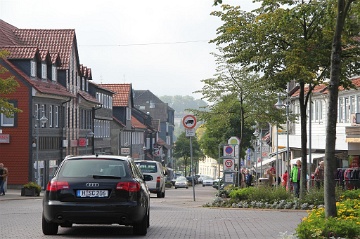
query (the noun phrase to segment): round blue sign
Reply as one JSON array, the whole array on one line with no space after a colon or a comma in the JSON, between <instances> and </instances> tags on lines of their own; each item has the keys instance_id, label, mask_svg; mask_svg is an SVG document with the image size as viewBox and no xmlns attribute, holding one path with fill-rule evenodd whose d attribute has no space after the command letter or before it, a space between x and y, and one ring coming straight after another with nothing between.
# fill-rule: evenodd
<instances>
[{"instance_id":1,"label":"round blue sign","mask_svg":"<svg viewBox=\"0 0 360 239\"><path fill-rule=\"evenodd\" d=\"M233 148L231 146L227 146L225 149L226 154L232 154L233 152Z\"/></svg>"}]
</instances>

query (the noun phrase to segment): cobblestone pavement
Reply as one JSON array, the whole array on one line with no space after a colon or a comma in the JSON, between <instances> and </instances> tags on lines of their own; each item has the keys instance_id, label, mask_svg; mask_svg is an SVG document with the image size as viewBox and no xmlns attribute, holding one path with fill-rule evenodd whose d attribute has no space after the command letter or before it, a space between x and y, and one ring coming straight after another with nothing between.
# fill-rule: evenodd
<instances>
[{"instance_id":1,"label":"cobblestone pavement","mask_svg":"<svg viewBox=\"0 0 360 239\"><path fill-rule=\"evenodd\" d=\"M151 200L151 224L146 237L132 236L132 227L112 226L92 226L76 225L72 228L59 228L59 235L55 236L43 236L41 229L41 219L42 203L41 197L24 197L20 196L20 190L9 190L5 196L0 196L0 223L1 229L0 238L95 238L147 238L156 239L185 238L213 239L238 238L263 239L274 238L276 239L285 238L293 233L303 217L307 215L306 211L283 210L265 210L221 208L213 208L203 207L204 204L213 200L214 190L209 187L196 187L195 200L192 189L167 189L165 198L156 198L153 194Z\"/></svg>"}]
</instances>

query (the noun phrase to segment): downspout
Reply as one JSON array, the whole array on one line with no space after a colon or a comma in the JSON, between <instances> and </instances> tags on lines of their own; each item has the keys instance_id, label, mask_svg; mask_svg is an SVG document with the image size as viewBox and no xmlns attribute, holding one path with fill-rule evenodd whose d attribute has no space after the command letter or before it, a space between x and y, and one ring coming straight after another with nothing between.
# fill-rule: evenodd
<instances>
[{"instance_id":1,"label":"downspout","mask_svg":"<svg viewBox=\"0 0 360 239\"><path fill-rule=\"evenodd\" d=\"M58 164L56 165L59 165L64 157L63 156L63 140L65 139L63 139L65 124L65 122L67 122L66 118L67 118L67 115L64 119L65 114L63 110L64 108L64 104L66 104L72 100L71 97L70 99L62 103L61 104L61 108L63 119L61 122L62 130L61 129L62 135L62 140L61 144L62 142L60 153L60 161L56 163Z\"/></svg>"},{"instance_id":2,"label":"downspout","mask_svg":"<svg viewBox=\"0 0 360 239\"><path fill-rule=\"evenodd\" d=\"M94 134L93 138L92 136L92 140L91 147L92 145L91 154L94 154L95 148L94 149L95 143L94 145L95 138L94 125L95 115L95 111L99 109L103 108L101 103L100 106L96 107L92 107L92 126L91 130Z\"/></svg>"}]
</instances>

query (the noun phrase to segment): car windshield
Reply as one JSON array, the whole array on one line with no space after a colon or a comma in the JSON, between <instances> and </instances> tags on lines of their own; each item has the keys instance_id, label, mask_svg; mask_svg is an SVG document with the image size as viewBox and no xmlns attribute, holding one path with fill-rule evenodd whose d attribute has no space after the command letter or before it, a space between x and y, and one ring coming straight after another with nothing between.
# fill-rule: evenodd
<instances>
[{"instance_id":1,"label":"car windshield","mask_svg":"<svg viewBox=\"0 0 360 239\"><path fill-rule=\"evenodd\" d=\"M88 177L107 178L114 177L126 177L126 171L124 165L125 161L115 160L93 159L77 159L75 160L69 160L65 161L61 169L60 173L61 177L73 177L77 178Z\"/></svg>"},{"instance_id":2,"label":"car windshield","mask_svg":"<svg viewBox=\"0 0 360 239\"><path fill-rule=\"evenodd\" d=\"M186 178L184 176L181 176L177 177L176 181L186 181Z\"/></svg>"},{"instance_id":3,"label":"car windshield","mask_svg":"<svg viewBox=\"0 0 360 239\"><path fill-rule=\"evenodd\" d=\"M157 171L157 167L156 163L140 162L136 162L136 163L140 169L142 173L156 173Z\"/></svg>"}]
</instances>

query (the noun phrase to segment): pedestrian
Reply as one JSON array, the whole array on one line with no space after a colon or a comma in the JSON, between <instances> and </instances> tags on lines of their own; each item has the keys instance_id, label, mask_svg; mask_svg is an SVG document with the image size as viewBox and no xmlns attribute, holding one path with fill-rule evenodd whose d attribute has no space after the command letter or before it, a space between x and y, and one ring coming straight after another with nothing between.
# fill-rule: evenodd
<instances>
[{"instance_id":1,"label":"pedestrian","mask_svg":"<svg viewBox=\"0 0 360 239\"><path fill-rule=\"evenodd\" d=\"M270 169L268 169L266 173L268 178L268 184L271 188L273 186L274 178L273 173L272 175L272 170Z\"/></svg>"},{"instance_id":2,"label":"pedestrian","mask_svg":"<svg viewBox=\"0 0 360 239\"><path fill-rule=\"evenodd\" d=\"M245 180L246 176L245 170L243 167L241 170L241 188L247 187L246 186L246 181L245 183L246 178Z\"/></svg>"},{"instance_id":3,"label":"pedestrian","mask_svg":"<svg viewBox=\"0 0 360 239\"><path fill-rule=\"evenodd\" d=\"M282 176L282 186L286 188L287 187L288 175L288 171L286 170Z\"/></svg>"},{"instance_id":4,"label":"pedestrian","mask_svg":"<svg viewBox=\"0 0 360 239\"><path fill-rule=\"evenodd\" d=\"M248 187L252 186L252 174L251 174L249 169L247 169L246 172L245 180L246 182L246 187Z\"/></svg>"},{"instance_id":5,"label":"pedestrian","mask_svg":"<svg viewBox=\"0 0 360 239\"><path fill-rule=\"evenodd\" d=\"M0 163L0 194L1 196L5 195L5 190L4 186L7 179L8 173L8 171L5 167L4 169L4 164L2 163Z\"/></svg>"},{"instance_id":6,"label":"pedestrian","mask_svg":"<svg viewBox=\"0 0 360 239\"><path fill-rule=\"evenodd\" d=\"M295 165L293 167L290 174L290 179L293 185L293 187L294 193L296 197L299 197L300 184L301 168L301 161L299 160L297 160Z\"/></svg>"},{"instance_id":7,"label":"pedestrian","mask_svg":"<svg viewBox=\"0 0 360 239\"><path fill-rule=\"evenodd\" d=\"M314 173L314 177L316 184L316 186L319 190L322 185L323 185L324 179L324 161L320 161L319 165L316 169Z\"/></svg>"}]
</instances>

